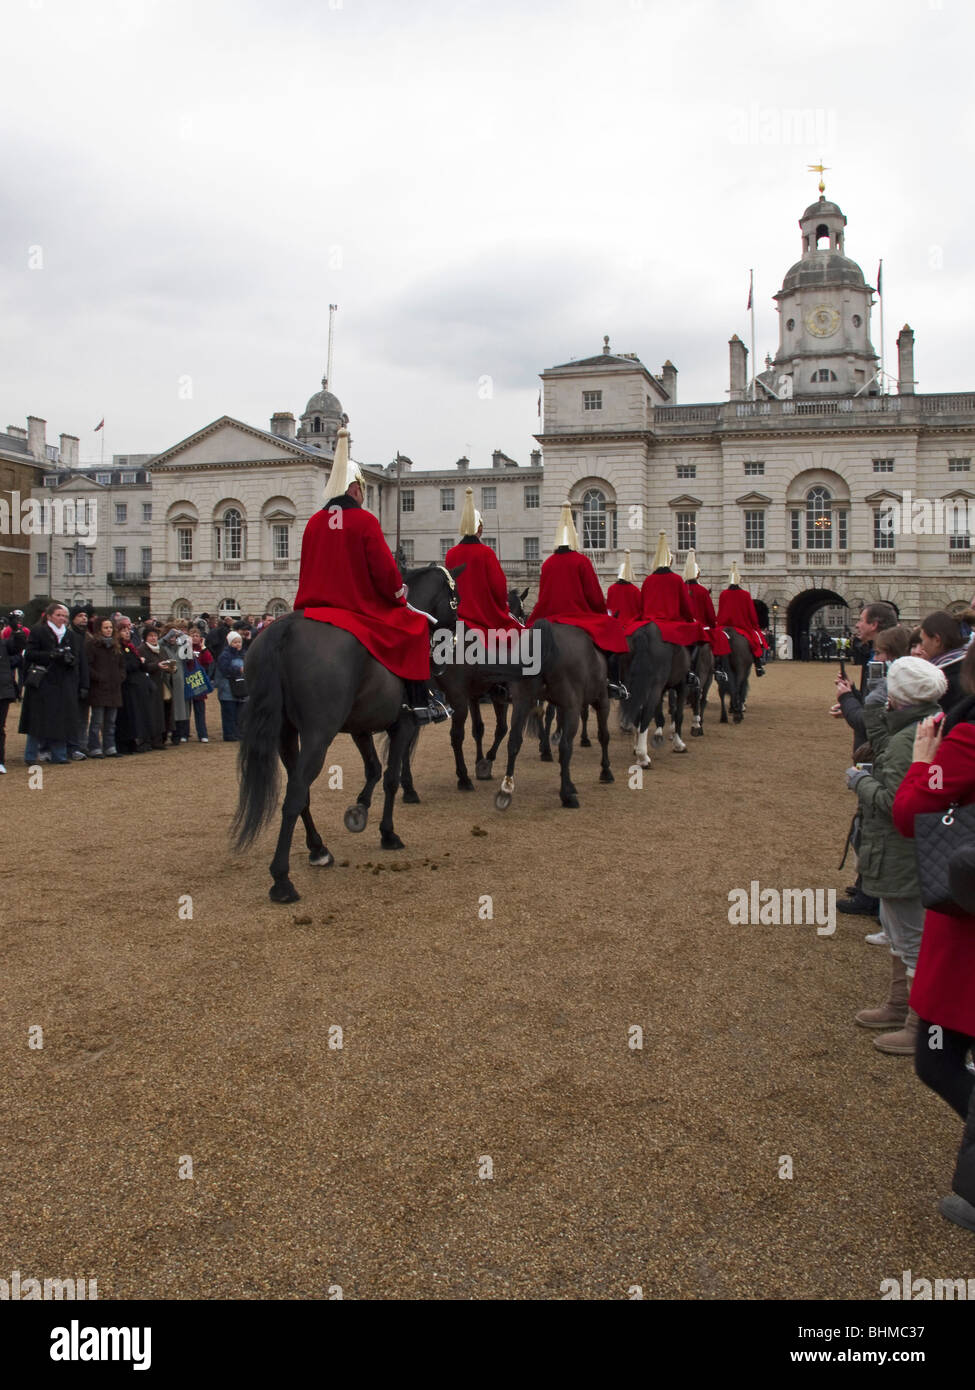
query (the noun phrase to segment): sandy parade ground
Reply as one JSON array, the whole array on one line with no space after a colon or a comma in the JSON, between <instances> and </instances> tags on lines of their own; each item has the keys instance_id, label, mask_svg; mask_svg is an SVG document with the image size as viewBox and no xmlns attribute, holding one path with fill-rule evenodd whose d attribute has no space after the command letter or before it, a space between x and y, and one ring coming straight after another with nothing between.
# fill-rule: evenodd
<instances>
[{"instance_id":1,"label":"sandy parade ground","mask_svg":"<svg viewBox=\"0 0 975 1390\"><path fill-rule=\"evenodd\" d=\"M345 786L314 785L313 810L336 867L311 868L299 834L291 867L301 902L275 907L267 897L275 825L244 858L231 853L226 832L236 797L235 748L218 742L45 770L32 788L15 733L0 788L3 881L0 1272L97 1278L99 1298L328 1298L445 1299L626 1299L638 1285L646 1298L878 1298L883 1278L975 1276L973 1238L938 1217L961 1132L957 1117L915 1078L910 1060L879 1055L852 1015L885 996L886 952L863 941L869 920L839 915L834 935L810 925L732 925L728 894L741 887L844 889L854 870L836 870L854 801L845 786L850 730L827 717L834 668L775 664L752 687L744 724L719 726L716 702L685 757L661 749L641 789L629 787L630 740L613 732L614 786L598 784L598 747L575 751L579 811L559 807L556 772L526 743L510 810L494 809L495 780L459 794L445 726L423 732L415 767L422 805L396 807L402 853L380 851L377 808L364 834L347 833L341 819L362 778L357 752L344 736L328 756Z\"/></svg>"}]
</instances>

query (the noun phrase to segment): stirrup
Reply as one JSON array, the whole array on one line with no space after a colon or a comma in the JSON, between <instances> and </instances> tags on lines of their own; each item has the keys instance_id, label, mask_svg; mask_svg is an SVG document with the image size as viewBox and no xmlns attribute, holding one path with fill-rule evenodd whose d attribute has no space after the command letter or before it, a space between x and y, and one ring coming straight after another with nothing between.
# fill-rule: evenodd
<instances>
[{"instance_id":1,"label":"stirrup","mask_svg":"<svg viewBox=\"0 0 975 1390\"><path fill-rule=\"evenodd\" d=\"M700 681L697 675L694 671L688 671L687 684L690 689L700 689Z\"/></svg>"},{"instance_id":2,"label":"stirrup","mask_svg":"<svg viewBox=\"0 0 975 1390\"><path fill-rule=\"evenodd\" d=\"M621 683L608 682L608 693L610 697L624 701L629 700L630 696L629 692L626 686Z\"/></svg>"},{"instance_id":3,"label":"stirrup","mask_svg":"<svg viewBox=\"0 0 975 1390\"><path fill-rule=\"evenodd\" d=\"M403 707L410 712L418 724L422 725L443 722L451 717L453 712L450 707L438 700L434 699L429 704L418 706L412 706L405 703Z\"/></svg>"},{"instance_id":4,"label":"stirrup","mask_svg":"<svg viewBox=\"0 0 975 1390\"><path fill-rule=\"evenodd\" d=\"M716 669L714 673L714 679L721 684L727 684L729 679L727 671L723 669Z\"/></svg>"}]
</instances>

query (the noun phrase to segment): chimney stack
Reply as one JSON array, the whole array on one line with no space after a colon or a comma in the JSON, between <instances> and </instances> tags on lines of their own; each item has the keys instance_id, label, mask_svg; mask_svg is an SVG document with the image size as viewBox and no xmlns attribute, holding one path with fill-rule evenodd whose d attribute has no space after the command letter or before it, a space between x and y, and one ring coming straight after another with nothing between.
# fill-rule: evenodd
<instances>
[{"instance_id":1,"label":"chimney stack","mask_svg":"<svg viewBox=\"0 0 975 1390\"><path fill-rule=\"evenodd\" d=\"M537 449L531 451L530 460L531 458L531 467L540 467L542 464L542 457L541 450Z\"/></svg>"},{"instance_id":2,"label":"chimney stack","mask_svg":"<svg viewBox=\"0 0 975 1390\"><path fill-rule=\"evenodd\" d=\"M663 384L670 398L670 404L677 405L677 370L673 363L668 359L663 365L661 372Z\"/></svg>"},{"instance_id":3,"label":"chimney stack","mask_svg":"<svg viewBox=\"0 0 975 1390\"><path fill-rule=\"evenodd\" d=\"M270 426L271 433L282 439L294 441L296 437L296 424L294 415L290 412L277 412L271 417Z\"/></svg>"},{"instance_id":4,"label":"chimney stack","mask_svg":"<svg viewBox=\"0 0 975 1390\"><path fill-rule=\"evenodd\" d=\"M916 383L914 375L914 334L909 325L905 324L897 338L898 360L898 390L900 395L914 394Z\"/></svg>"},{"instance_id":5,"label":"chimney stack","mask_svg":"<svg viewBox=\"0 0 975 1390\"><path fill-rule=\"evenodd\" d=\"M19 439L26 440L27 438L27 430L23 427L12 425L8 425L6 431L11 436Z\"/></svg>"},{"instance_id":6,"label":"chimney stack","mask_svg":"<svg viewBox=\"0 0 975 1390\"><path fill-rule=\"evenodd\" d=\"M60 463L62 467L71 468L77 468L79 457L79 438L63 433L60 436Z\"/></svg>"},{"instance_id":7,"label":"chimney stack","mask_svg":"<svg viewBox=\"0 0 975 1390\"><path fill-rule=\"evenodd\" d=\"M730 400L736 401L745 400L747 388L747 366L748 350L735 333L729 342L730 358Z\"/></svg>"},{"instance_id":8,"label":"chimney stack","mask_svg":"<svg viewBox=\"0 0 975 1390\"><path fill-rule=\"evenodd\" d=\"M457 469L461 471L466 471L469 467L470 461L467 456L462 456L457 460L456 465Z\"/></svg>"},{"instance_id":9,"label":"chimney stack","mask_svg":"<svg viewBox=\"0 0 975 1390\"><path fill-rule=\"evenodd\" d=\"M29 451L36 460L47 462L46 445L46 421L40 417L27 416L28 432L28 443Z\"/></svg>"}]
</instances>

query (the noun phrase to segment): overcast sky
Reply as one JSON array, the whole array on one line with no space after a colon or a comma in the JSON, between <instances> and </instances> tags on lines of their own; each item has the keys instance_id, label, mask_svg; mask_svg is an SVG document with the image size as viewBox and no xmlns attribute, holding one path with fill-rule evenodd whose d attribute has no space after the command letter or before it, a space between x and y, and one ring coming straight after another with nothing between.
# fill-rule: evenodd
<instances>
[{"instance_id":1,"label":"overcast sky","mask_svg":"<svg viewBox=\"0 0 975 1390\"><path fill-rule=\"evenodd\" d=\"M420 466L446 466L463 453L485 466L494 447L528 462L541 369L598 351L607 332L615 351L637 353L654 372L668 356L678 365L681 402L724 400L730 334L748 339L748 267L755 266L758 357L777 348L774 294L800 250L797 217L818 194L807 163L825 159L828 195L848 214L847 249L872 283L883 255L888 366L903 322L915 327L920 391L975 389L969 315L973 296L971 59L975 27L969 0L818 1L814 4L623 0L0 0L1 105L4 133L0 204L1 426L44 415L51 443L61 431L80 435L83 461L99 456L98 419L106 417L106 453L159 452L225 413L265 428L274 410L301 412L325 370L329 302L339 304L332 385L351 419L356 458L383 464L400 448Z\"/></svg>"}]
</instances>

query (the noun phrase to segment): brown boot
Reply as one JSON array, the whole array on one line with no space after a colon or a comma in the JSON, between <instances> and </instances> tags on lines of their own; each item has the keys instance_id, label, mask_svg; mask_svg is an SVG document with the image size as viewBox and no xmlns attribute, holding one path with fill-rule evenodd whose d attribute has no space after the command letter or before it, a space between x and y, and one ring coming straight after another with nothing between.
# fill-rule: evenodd
<instances>
[{"instance_id":1,"label":"brown boot","mask_svg":"<svg viewBox=\"0 0 975 1390\"><path fill-rule=\"evenodd\" d=\"M908 984L906 968L902 958L891 953L891 980L887 1001L879 1007L862 1010L855 1015L855 1021L859 1026L872 1029L876 1028L887 1029L905 1022L908 1011Z\"/></svg>"},{"instance_id":2,"label":"brown boot","mask_svg":"<svg viewBox=\"0 0 975 1390\"><path fill-rule=\"evenodd\" d=\"M887 1054L902 1056L914 1056L919 1023L918 1015L909 1007L904 1025L900 1030L881 1035L873 1040L874 1047Z\"/></svg>"}]
</instances>

